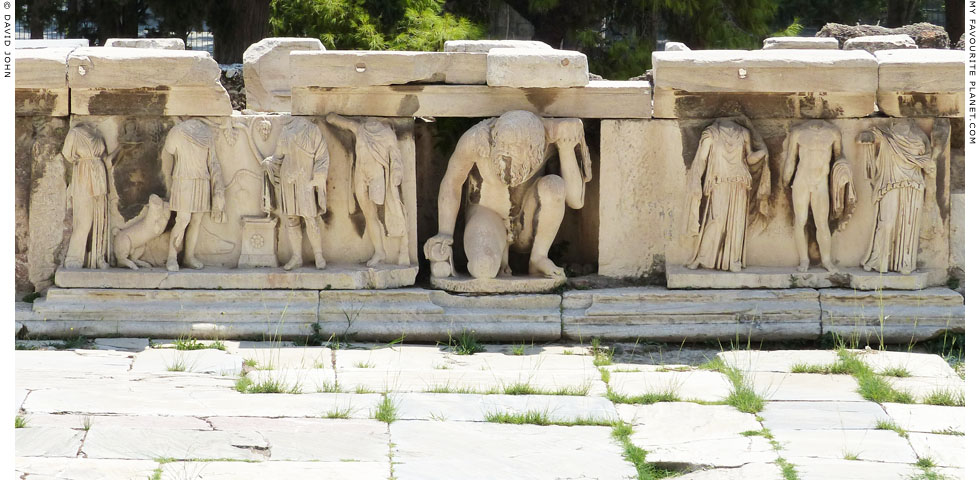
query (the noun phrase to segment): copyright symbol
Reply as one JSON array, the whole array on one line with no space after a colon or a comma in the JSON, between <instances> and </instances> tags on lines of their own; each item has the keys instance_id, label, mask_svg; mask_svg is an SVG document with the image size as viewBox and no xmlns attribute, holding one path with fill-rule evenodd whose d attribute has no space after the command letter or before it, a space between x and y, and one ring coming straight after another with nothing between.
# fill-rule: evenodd
<instances>
[{"instance_id":1,"label":"copyright symbol","mask_svg":"<svg viewBox=\"0 0 980 480\"><path fill-rule=\"evenodd\" d=\"M4 5L4 9L9 9L11 7L11 3L9 1L5 1L3 7Z\"/></svg>"}]
</instances>

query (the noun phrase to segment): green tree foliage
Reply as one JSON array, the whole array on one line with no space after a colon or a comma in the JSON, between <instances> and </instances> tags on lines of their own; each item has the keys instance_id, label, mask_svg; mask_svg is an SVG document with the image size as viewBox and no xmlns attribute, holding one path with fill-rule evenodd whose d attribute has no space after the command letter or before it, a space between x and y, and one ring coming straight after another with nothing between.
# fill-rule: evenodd
<instances>
[{"instance_id":1,"label":"green tree foliage","mask_svg":"<svg viewBox=\"0 0 980 480\"><path fill-rule=\"evenodd\" d=\"M885 16L885 0L851 0L844 2L837 0L781 0L776 17L777 22L785 23L795 18L799 19L799 23L807 27L819 28L828 23L838 23L852 25L859 23L873 24Z\"/></svg>"},{"instance_id":2,"label":"green tree foliage","mask_svg":"<svg viewBox=\"0 0 980 480\"><path fill-rule=\"evenodd\" d=\"M480 26L460 17L444 11L444 0L272 0L270 7L270 31L275 36L295 36L319 38L327 49L407 50L440 51L446 40L481 38L483 31Z\"/></svg>"}]
</instances>

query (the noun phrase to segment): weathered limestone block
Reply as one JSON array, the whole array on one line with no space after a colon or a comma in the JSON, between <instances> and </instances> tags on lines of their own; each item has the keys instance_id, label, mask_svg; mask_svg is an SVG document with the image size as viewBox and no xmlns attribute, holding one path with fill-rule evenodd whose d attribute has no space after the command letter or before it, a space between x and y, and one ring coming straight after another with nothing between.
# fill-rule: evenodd
<instances>
[{"instance_id":1,"label":"weathered limestone block","mask_svg":"<svg viewBox=\"0 0 980 480\"><path fill-rule=\"evenodd\" d=\"M576 51L533 49L505 48L501 49L491 49L487 55L486 85L498 87L536 88L581 87L589 84L588 63L586 55Z\"/></svg>"},{"instance_id":2,"label":"weathered limestone block","mask_svg":"<svg viewBox=\"0 0 980 480\"><path fill-rule=\"evenodd\" d=\"M16 74L15 83L15 114L20 115L47 116L67 116L69 112L69 94L67 78L67 59L73 48L18 48L14 50Z\"/></svg>"},{"instance_id":3,"label":"weathered limestone block","mask_svg":"<svg viewBox=\"0 0 980 480\"><path fill-rule=\"evenodd\" d=\"M94 336L172 337L179 332L199 338L232 338L281 335L286 336L303 336L311 334L310 324L316 323L318 306L317 292L297 290L172 290L55 288L49 290L46 298L34 301L34 316L18 320L30 333L45 336L81 335Z\"/></svg>"},{"instance_id":4,"label":"weathered limestone block","mask_svg":"<svg viewBox=\"0 0 980 480\"><path fill-rule=\"evenodd\" d=\"M896 35L877 35L857 37L847 40L843 46L842 50L863 50L873 54L877 51L881 50L902 49L916 49L918 48L911 36L904 34L898 34Z\"/></svg>"},{"instance_id":5,"label":"weathered limestone block","mask_svg":"<svg viewBox=\"0 0 980 480\"><path fill-rule=\"evenodd\" d=\"M66 118L16 116L15 121L15 236L16 286L18 292L31 291L44 291L50 284L56 268L64 255L63 248L70 230L70 222L66 222L66 165L60 153L67 129L68 123Z\"/></svg>"},{"instance_id":6,"label":"weathered limestone block","mask_svg":"<svg viewBox=\"0 0 980 480\"><path fill-rule=\"evenodd\" d=\"M767 161L771 172L770 216L766 222L750 224L745 233L743 271L736 273L713 271L704 275L683 268L693 260L697 237L690 234L690 193L686 179L705 129L713 120L604 120L601 127L600 164L599 274L610 277L659 279L670 265L678 265L677 274L688 277L683 283L676 279L674 286L692 288L779 288L809 286L821 288L833 285L851 285L854 277L893 280L890 288L921 288L927 285L945 285L949 262L949 143L935 145L936 173L933 179L926 174L915 270L912 275L866 273L860 268L867 258L876 220L875 188L866 175L869 145L857 143L861 134L874 128L896 128L909 120L878 118L829 120L841 133L841 157L846 158L853 173L852 184L856 200L853 212L844 226L831 232L831 248L836 264L847 277L833 277L819 264L820 254L814 234L806 234L810 267L806 275L792 271L800 262L795 245L791 184L783 184L785 142L792 128L803 122L784 119L755 119L751 124L768 149ZM942 141L942 130L949 120L910 120L930 140ZM865 283L863 279L852 286L860 288ZM703 282L694 282L700 274Z\"/></svg>"},{"instance_id":7,"label":"weathered limestone block","mask_svg":"<svg viewBox=\"0 0 980 480\"><path fill-rule=\"evenodd\" d=\"M87 38L82 38L80 39L17 39L15 47L18 49L55 48L64 48L87 47L89 46L89 42Z\"/></svg>"},{"instance_id":8,"label":"weathered limestone block","mask_svg":"<svg viewBox=\"0 0 980 480\"><path fill-rule=\"evenodd\" d=\"M444 52L488 53L490 49L496 48L544 49L549 50L553 48L544 42L529 40L454 40L446 41L444 45Z\"/></svg>"},{"instance_id":9,"label":"weathered limestone block","mask_svg":"<svg viewBox=\"0 0 980 480\"><path fill-rule=\"evenodd\" d=\"M532 339L539 341L557 340L561 335L561 297L557 295L519 295L461 296L439 291L416 289L382 290L320 291L319 321L321 336L353 334L360 340L389 340L402 337L407 341L427 341L444 340L451 331L454 337L465 331L481 338L491 338L503 340Z\"/></svg>"},{"instance_id":10,"label":"weathered limestone block","mask_svg":"<svg viewBox=\"0 0 980 480\"><path fill-rule=\"evenodd\" d=\"M398 51L331 51L322 52L312 51L291 53L289 61L290 83L291 87L347 87L407 84L411 83L484 84L487 79L487 55L478 53L414 52Z\"/></svg>"},{"instance_id":11,"label":"weathered limestone block","mask_svg":"<svg viewBox=\"0 0 980 480\"><path fill-rule=\"evenodd\" d=\"M775 118L785 117L821 118L865 117L874 112L874 86L877 82L878 67L874 57L866 52L775 50L740 51L736 50L711 50L687 52L653 52L654 102L654 118L714 118L742 113L750 117Z\"/></svg>"},{"instance_id":12,"label":"weathered limestone block","mask_svg":"<svg viewBox=\"0 0 980 480\"><path fill-rule=\"evenodd\" d=\"M661 287L630 288L569 291L564 293L562 303L563 336L568 339L599 337L607 340L632 341L638 338L666 341L712 341L716 339L784 339L815 338L820 335L820 305L817 291L812 289L765 290L671 290Z\"/></svg>"},{"instance_id":13,"label":"weathered limestone block","mask_svg":"<svg viewBox=\"0 0 980 480\"><path fill-rule=\"evenodd\" d=\"M822 311L823 331L837 333L846 338L855 337L859 340L878 342L882 337L886 343L907 342L912 339L922 341L933 337L948 329L960 332L965 328L964 299L962 295L945 287L935 287L915 291L891 290L869 291L858 291L850 289L820 289L820 307Z\"/></svg>"},{"instance_id":14,"label":"weathered limestone block","mask_svg":"<svg viewBox=\"0 0 980 480\"><path fill-rule=\"evenodd\" d=\"M144 115L149 116L170 115L231 115L229 95L219 82L220 68L207 52L133 48L88 47L74 50L68 58L68 84L71 89L72 113L80 115Z\"/></svg>"},{"instance_id":15,"label":"weathered limestone block","mask_svg":"<svg viewBox=\"0 0 980 480\"><path fill-rule=\"evenodd\" d=\"M315 87L294 87L292 93L292 114L297 115L324 115L330 113L353 115L436 117L483 117L496 116L512 110L526 110L542 116L589 118L650 118L650 83L641 81L592 81L583 88L517 88L476 85L405 85L327 88Z\"/></svg>"},{"instance_id":16,"label":"weathered limestone block","mask_svg":"<svg viewBox=\"0 0 980 480\"><path fill-rule=\"evenodd\" d=\"M185 44L183 39L179 38L108 38L105 43L104 47L139 48L162 49L171 50L185 50Z\"/></svg>"},{"instance_id":17,"label":"weathered limestone block","mask_svg":"<svg viewBox=\"0 0 980 480\"><path fill-rule=\"evenodd\" d=\"M820 49L839 50L838 42L832 38L810 37L771 37L765 39L762 50L783 49Z\"/></svg>"},{"instance_id":18,"label":"weathered limestone block","mask_svg":"<svg viewBox=\"0 0 980 480\"><path fill-rule=\"evenodd\" d=\"M964 115L965 98L963 81L966 61L966 53L958 50L916 49L918 50L886 50L875 53L879 63L877 97L878 105L882 112L892 117L960 117Z\"/></svg>"},{"instance_id":19,"label":"weathered limestone block","mask_svg":"<svg viewBox=\"0 0 980 480\"><path fill-rule=\"evenodd\" d=\"M965 270L965 193L952 193L951 198L950 221L950 267L961 271Z\"/></svg>"},{"instance_id":20,"label":"weathered limestone block","mask_svg":"<svg viewBox=\"0 0 980 480\"><path fill-rule=\"evenodd\" d=\"M314 38L292 38L278 37L264 39L251 45L243 54L243 70L246 93L246 100L248 108L258 111L290 111L290 53L294 51L324 51L325 49L320 41Z\"/></svg>"},{"instance_id":21,"label":"weathered limestone block","mask_svg":"<svg viewBox=\"0 0 980 480\"><path fill-rule=\"evenodd\" d=\"M665 51L690 51L691 49L681 42L666 42L665 47Z\"/></svg>"}]
</instances>

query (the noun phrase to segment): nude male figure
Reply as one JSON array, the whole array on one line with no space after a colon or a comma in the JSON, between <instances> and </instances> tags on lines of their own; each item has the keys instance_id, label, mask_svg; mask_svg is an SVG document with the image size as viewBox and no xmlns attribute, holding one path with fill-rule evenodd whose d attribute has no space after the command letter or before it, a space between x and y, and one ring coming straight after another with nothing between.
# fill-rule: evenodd
<instances>
[{"instance_id":1,"label":"nude male figure","mask_svg":"<svg viewBox=\"0 0 980 480\"><path fill-rule=\"evenodd\" d=\"M794 238L799 259L798 271L805 272L809 269L809 258L805 227L811 208L816 228L817 242L823 266L829 272L833 273L837 272L831 249L831 233L829 225L830 201L828 176L831 170L831 163L834 159L843 160L841 145L841 133L836 127L823 120L813 120L794 127L790 130L782 178L782 186L788 186L792 180L792 197L794 216Z\"/></svg>"},{"instance_id":2,"label":"nude male figure","mask_svg":"<svg viewBox=\"0 0 980 480\"><path fill-rule=\"evenodd\" d=\"M451 267L451 247L464 184L470 179L463 243L470 275L476 278L494 278L500 275L510 275L509 248L530 253L529 274L562 279L565 272L547 256L563 219L566 205L576 210L584 206L585 185L591 178L591 165L581 119L543 119L527 111L510 111L497 118L487 119L469 129L460 139L448 165L446 174L441 182L438 200L439 218L439 233L427 241L424 248L426 256L433 264L433 276L442 277L456 274ZM544 166L557 146L561 175L544 175ZM576 154L577 148L582 158L581 165Z\"/></svg>"}]
</instances>

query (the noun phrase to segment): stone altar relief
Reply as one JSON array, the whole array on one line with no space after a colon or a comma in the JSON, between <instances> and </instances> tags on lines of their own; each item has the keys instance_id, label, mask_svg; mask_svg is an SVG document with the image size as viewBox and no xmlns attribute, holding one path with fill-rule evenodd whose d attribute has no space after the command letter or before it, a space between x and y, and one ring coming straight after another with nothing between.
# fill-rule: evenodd
<instances>
[{"instance_id":1,"label":"stone altar relief","mask_svg":"<svg viewBox=\"0 0 980 480\"><path fill-rule=\"evenodd\" d=\"M438 208L439 233L426 242L423 250L431 265L433 285L446 290L460 292L526 292L551 290L565 282L565 272L547 257L565 214L565 206L578 210L584 206L585 186L592 178L592 167L581 119L542 118L527 111L512 111L495 118L486 119L470 128L460 139L451 157L439 189ZM528 255L527 276L514 276L511 260L511 252ZM466 258L465 273L453 263L453 245L463 249ZM457 216L463 211L463 232L456 232ZM557 152L557 161L548 163Z\"/></svg>"},{"instance_id":2,"label":"stone altar relief","mask_svg":"<svg viewBox=\"0 0 980 480\"><path fill-rule=\"evenodd\" d=\"M690 269L704 268L740 272L745 265L745 239L747 228L751 225L764 224L770 213L769 199L771 186L767 147L757 133L753 136L751 122L743 118L741 124L731 119L719 119L706 128L702 134L693 163L687 175L688 195L688 233L695 237L693 256L686 266Z\"/></svg>"},{"instance_id":3,"label":"stone altar relief","mask_svg":"<svg viewBox=\"0 0 980 480\"><path fill-rule=\"evenodd\" d=\"M354 139L344 130L327 124L323 117L292 117L288 115L237 115L229 117L77 117L71 126L93 130L105 145L106 170L108 240L99 240L106 248L91 254L92 229L73 228L87 239L82 266L63 265L55 275L55 284L64 287L116 288L273 288L318 289L388 288L413 284L417 270L415 226L415 169L411 119L386 119L389 154L396 149L401 171L400 185L386 192L392 206L397 193L402 217L401 237L384 237L385 250L393 252L376 265L366 265L375 255L374 243L361 208L351 214L352 174L357 171ZM105 258L105 268L88 268L84 261L89 258ZM388 226L385 235L396 230Z\"/></svg>"},{"instance_id":4,"label":"stone altar relief","mask_svg":"<svg viewBox=\"0 0 980 480\"><path fill-rule=\"evenodd\" d=\"M749 203L742 270L738 272L701 268L688 270L699 237L690 235L690 184L675 179L687 179L705 132L716 120L605 120L602 125L600 155L617 161L601 163L600 187L599 274L616 278L647 278L666 275L668 288L824 288L836 286L861 290L886 289L918 289L946 284L949 266L949 189L950 167L949 122L945 119L894 119L872 118L827 120L827 124L840 132L840 156L834 151L833 140L821 133L821 150L819 175L810 175L828 188L827 226L830 233L830 249L820 245L815 211L823 205L822 195L810 195L807 209L794 206L794 190L799 191L801 173L808 169L801 154L804 141L800 135L806 121L787 119L751 119L755 130L766 145L771 176L770 214L766 222L753 225ZM891 131L907 121L908 131L922 131L918 142L923 151L910 159L921 164L923 155L935 159L936 175L920 167L923 189L915 267L907 275L892 265L882 274L876 264L870 272L863 269L878 228L874 172L867 169L883 154L890 155L887 137L863 134L872 130ZM798 220L802 223L808 271L798 272L803 259L800 250ZM790 137L796 139L796 157L790 162ZM837 274L824 269L826 258L831 258ZM850 182L844 164L839 161L845 158L850 171ZM901 148L915 152L912 142ZM635 172L654 172L640 176Z\"/></svg>"}]
</instances>

